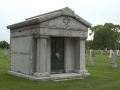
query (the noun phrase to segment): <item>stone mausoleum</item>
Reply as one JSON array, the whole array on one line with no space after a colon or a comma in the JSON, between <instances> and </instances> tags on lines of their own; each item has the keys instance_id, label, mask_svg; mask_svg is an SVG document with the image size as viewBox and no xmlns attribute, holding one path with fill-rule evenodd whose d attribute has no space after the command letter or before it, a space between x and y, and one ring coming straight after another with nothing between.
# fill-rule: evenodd
<instances>
[{"instance_id":1,"label":"stone mausoleum","mask_svg":"<svg viewBox=\"0 0 120 90\"><path fill-rule=\"evenodd\" d=\"M91 27L91 24L79 16L74 13L74 11L67 7L62 9L61 9L36 16L25 19L25 21L14 24L7 26L8 29L10 29L10 53L9 68L8 73L14 75L22 77L33 80L53 80L70 79L81 78L90 75L86 69L85 66L85 41L87 37L88 33L88 28Z\"/></svg>"}]
</instances>

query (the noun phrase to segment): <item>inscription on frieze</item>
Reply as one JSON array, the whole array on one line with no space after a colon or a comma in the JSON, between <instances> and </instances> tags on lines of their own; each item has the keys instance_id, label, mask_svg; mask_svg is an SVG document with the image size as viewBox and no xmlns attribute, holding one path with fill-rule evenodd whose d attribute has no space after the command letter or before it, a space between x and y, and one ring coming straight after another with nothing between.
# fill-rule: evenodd
<instances>
[{"instance_id":1,"label":"inscription on frieze","mask_svg":"<svg viewBox=\"0 0 120 90\"><path fill-rule=\"evenodd\" d=\"M59 35L62 36L72 36L72 31L59 31Z\"/></svg>"}]
</instances>

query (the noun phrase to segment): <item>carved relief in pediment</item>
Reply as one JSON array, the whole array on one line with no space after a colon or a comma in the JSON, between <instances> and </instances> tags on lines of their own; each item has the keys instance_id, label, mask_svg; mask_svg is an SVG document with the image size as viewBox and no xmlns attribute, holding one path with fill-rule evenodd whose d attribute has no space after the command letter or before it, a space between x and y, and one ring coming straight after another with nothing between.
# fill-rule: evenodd
<instances>
[{"instance_id":1,"label":"carved relief in pediment","mask_svg":"<svg viewBox=\"0 0 120 90\"><path fill-rule=\"evenodd\" d=\"M40 24L40 27L48 28L52 28L63 29L76 30L80 30L87 31L87 27L78 21L71 17L65 16L60 16L62 17L55 18L44 22Z\"/></svg>"}]
</instances>

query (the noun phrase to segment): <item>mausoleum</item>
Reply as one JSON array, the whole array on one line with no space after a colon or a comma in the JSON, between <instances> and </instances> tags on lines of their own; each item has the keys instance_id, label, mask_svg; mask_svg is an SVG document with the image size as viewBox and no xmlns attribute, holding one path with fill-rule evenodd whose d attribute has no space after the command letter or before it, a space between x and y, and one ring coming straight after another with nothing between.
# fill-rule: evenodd
<instances>
[{"instance_id":1,"label":"mausoleum","mask_svg":"<svg viewBox=\"0 0 120 90\"><path fill-rule=\"evenodd\" d=\"M9 68L8 73L14 75L22 77L33 80L55 80L68 79L81 78L84 76L88 76L90 75L86 69L85 66L85 41L87 37L88 33L88 28L90 28L91 24L76 14L75 15L74 11L67 7L62 9L61 9L36 16L25 19L25 21L14 24L7 26L7 29L10 29L10 53Z\"/></svg>"}]
</instances>

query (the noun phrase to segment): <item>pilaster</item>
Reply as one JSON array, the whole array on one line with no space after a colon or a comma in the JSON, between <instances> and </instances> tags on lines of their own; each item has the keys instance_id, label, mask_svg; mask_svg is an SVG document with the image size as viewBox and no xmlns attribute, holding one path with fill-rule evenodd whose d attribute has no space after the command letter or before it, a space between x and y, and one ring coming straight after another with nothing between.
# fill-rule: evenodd
<instances>
[{"instance_id":1,"label":"pilaster","mask_svg":"<svg viewBox=\"0 0 120 90\"><path fill-rule=\"evenodd\" d=\"M76 63L75 67L76 65L74 72L83 74L84 73L85 74L86 72L86 75L89 75L88 71L85 69L85 39L87 38L77 38L76 41Z\"/></svg>"},{"instance_id":2,"label":"pilaster","mask_svg":"<svg viewBox=\"0 0 120 90\"><path fill-rule=\"evenodd\" d=\"M35 71L34 76L38 76L36 77L43 76L49 76L49 73L47 71L47 40L48 36L44 36L36 35L35 38L37 38L37 55L36 68L36 73Z\"/></svg>"}]
</instances>

